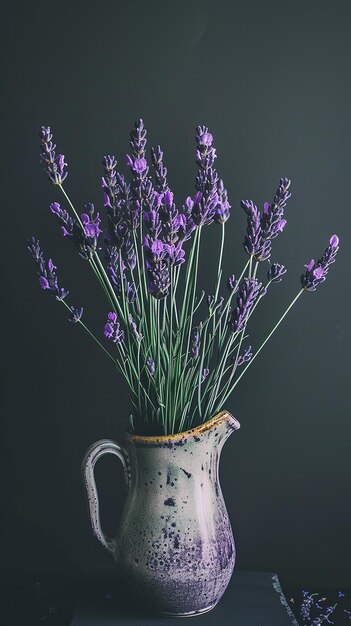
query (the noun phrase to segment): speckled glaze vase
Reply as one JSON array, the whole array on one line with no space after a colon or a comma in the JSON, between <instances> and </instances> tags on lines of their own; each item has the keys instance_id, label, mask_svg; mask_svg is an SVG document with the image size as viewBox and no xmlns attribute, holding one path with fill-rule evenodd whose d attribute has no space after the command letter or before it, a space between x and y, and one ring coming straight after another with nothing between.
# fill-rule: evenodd
<instances>
[{"instance_id":1,"label":"speckled glaze vase","mask_svg":"<svg viewBox=\"0 0 351 626\"><path fill-rule=\"evenodd\" d=\"M240 427L239 422L226 411L222 411L212 419L193 429L175 435L147 436L126 435L127 445L126 450L111 440L99 441L89 448L83 461L82 467L93 531L98 540L112 553L131 589L143 599L148 609L159 614L174 616L190 616L203 613L213 608L221 598L230 580L235 562L235 549L232 531L219 482L218 471L220 454L224 443L233 431ZM98 497L94 476L94 464L105 453L115 454L122 462L128 489L128 493L116 539L109 539L103 534L100 523Z\"/></svg>"}]
</instances>

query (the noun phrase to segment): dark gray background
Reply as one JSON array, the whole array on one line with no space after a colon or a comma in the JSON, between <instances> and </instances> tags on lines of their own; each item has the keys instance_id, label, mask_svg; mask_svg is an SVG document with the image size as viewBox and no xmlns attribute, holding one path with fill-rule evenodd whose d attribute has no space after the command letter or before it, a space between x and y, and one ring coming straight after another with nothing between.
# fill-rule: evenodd
<instances>
[{"instance_id":1,"label":"dark gray background","mask_svg":"<svg viewBox=\"0 0 351 626\"><path fill-rule=\"evenodd\" d=\"M2 117L5 138L2 167L2 251L3 293L1 470L2 566L4 575L57 573L73 577L113 566L109 556L91 536L80 476L80 463L86 448L97 439L109 437L122 441L129 409L127 391L104 356L77 327L68 323L64 309L38 289L33 263L26 251L26 238L35 233L59 267L62 282L71 292L72 302L85 305L87 323L100 334L108 309L86 265L62 239L48 208L49 201L60 200L57 190L46 181L38 159L38 131L41 124L52 125L59 148L70 163L67 188L78 205L91 200L101 207L101 157L112 152L123 162L133 121L143 116L152 143L163 145L170 181L179 202L194 190L194 130L197 123L210 126L218 153L217 167L228 189L233 212L227 228L225 273L239 272L245 260L242 244L246 224L239 199L249 197L260 203L271 199L281 175L291 177L293 194L287 210L289 225L274 245L272 259L288 265L287 278L273 289L256 318L252 342L256 348L298 289L302 265L323 252L331 234L338 233L343 246L326 282L314 293L305 293L225 406L243 423L223 450L221 480L237 543L238 569L277 571L284 584L338 587L350 585L350 456L349 359L350 197L350 2L259 0L163 2L130 0L126 2L17 2L3 14L3 76ZM105 459L98 466L105 529L112 533L123 502L122 473L113 460ZM216 266L220 230L215 224L207 228L201 268L201 284L209 285Z\"/></svg>"}]
</instances>

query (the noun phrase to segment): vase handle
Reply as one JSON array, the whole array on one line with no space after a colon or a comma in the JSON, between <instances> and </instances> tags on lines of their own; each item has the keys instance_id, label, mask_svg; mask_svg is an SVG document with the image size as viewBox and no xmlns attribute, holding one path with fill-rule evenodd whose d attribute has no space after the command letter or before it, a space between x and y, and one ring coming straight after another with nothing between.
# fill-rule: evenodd
<instances>
[{"instance_id":1,"label":"vase handle","mask_svg":"<svg viewBox=\"0 0 351 626\"><path fill-rule=\"evenodd\" d=\"M112 440L104 439L96 442L90 446L86 453L82 462L82 473L87 495L89 511L92 529L95 536L108 551L115 553L116 540L105 536L101 528L98 493L94 473L94 468L96 463L100 457L106 454L112 454L118 457L122 463L123 467L125 480L128 488L130 481L130 468L128 452Z\"/></svg>"}]
</instances>

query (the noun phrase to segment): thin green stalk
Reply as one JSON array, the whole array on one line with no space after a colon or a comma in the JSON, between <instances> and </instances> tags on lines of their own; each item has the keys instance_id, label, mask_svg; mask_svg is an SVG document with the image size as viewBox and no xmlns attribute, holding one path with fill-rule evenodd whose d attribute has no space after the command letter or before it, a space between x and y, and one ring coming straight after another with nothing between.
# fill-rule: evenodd
<instances>
[{"instance_id":1,"label":"thin green stalk","mask_svg":"<svg viewBox=\"0 0 351 626\"><path fill-rule=\"evenodd\" d=\"M118 366L118 364L111 354L108 351L99 341L86 325L80 319L78 322L85 330L94 340L99 346L109 357L114 363L114 364ZM66 300L61 300L61 301L70 312L71 313L72 312L71 307L64 301Z\"/></svg>"},{"instance_id":2,"label":"thin green stalk","mask_svg":"<svg viewBox=\"0 0 351 626\"><path fill-rule=\"evenodd\" d=\"M240 380L254 361L263 348L276 330L288 313L293 306L304 291L302 288L297 294L288 307L261 345L252 358L248 363L225 396L221 401L221 406L223 406L227 399L230 395Z\"/></svg>"}]
</instances>

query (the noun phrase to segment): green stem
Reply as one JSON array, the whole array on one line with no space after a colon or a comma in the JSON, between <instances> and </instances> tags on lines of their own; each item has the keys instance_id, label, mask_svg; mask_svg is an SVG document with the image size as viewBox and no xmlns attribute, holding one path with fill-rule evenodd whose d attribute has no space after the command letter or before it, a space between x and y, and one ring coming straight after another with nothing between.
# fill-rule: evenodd
<instances>
[{"instance_id":1,"label":"green stem","mask_svg":"<svg viewBox=\"0 0 351 626\"><path fill-rule=\"evenodd\" d=\"M252 364L258 355L271 337L293 306L304 291L302 288L297 294L288 307L284 313L267 336L255 354L243 370L240 375L236 380L228 392L222 400L222 407L236 386L247 370Z\"/></svg>"}]
</instances>

